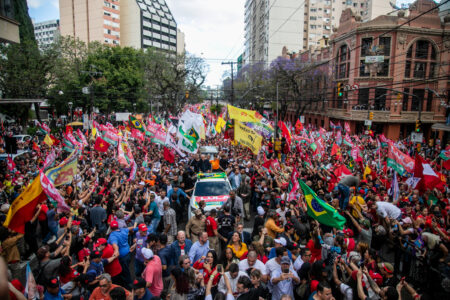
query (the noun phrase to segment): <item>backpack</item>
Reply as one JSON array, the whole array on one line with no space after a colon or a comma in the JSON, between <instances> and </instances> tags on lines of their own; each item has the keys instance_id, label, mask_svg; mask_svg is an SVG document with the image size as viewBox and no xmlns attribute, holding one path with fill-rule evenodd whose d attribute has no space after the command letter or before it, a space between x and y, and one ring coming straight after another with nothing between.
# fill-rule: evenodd
<instances>
[{"instance_id":1,"label":"backpack","mask_svg":"<svg viewBox=\"0 0 450 300\"><path fill-rule=\"evenodd\" d=\"M49 260L43 265L39 262L37 270L35 270L34 274L36 279L36 283L39 285L46 286L44 285L48 282L49 278L46 277L45 272L44 272L46 267L50 262L50 260Z\"/></svg>"}]
</instances>

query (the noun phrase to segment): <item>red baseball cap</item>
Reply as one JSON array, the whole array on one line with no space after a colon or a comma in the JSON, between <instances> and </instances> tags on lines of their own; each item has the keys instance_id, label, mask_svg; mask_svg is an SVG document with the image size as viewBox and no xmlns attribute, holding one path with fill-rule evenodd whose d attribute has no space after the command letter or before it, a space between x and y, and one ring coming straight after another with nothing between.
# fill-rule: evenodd
<instances>
[{"instance_id":1,"label":"red baseball cap","mask_svg":"<svg viewBox=\"0 0 450 300\"><path fill-rule=\"evenodd\" d=\"M349 228L345 229L343 231L344 234L350 237L353 237L354 235L353 230Z\"/></svg>"},{"instance_id":2,"label":"red baseball cap","mask_svg":"<svg viewBox=\"0 0 450 300\"><path fill-rule=\"evenodd\" d=\"M147 231L148 229L146 225L147 224L141 223L138 227L140 231Z\"/></svg>"},{"instance_id":3,"label":"red baseball cap","mask_svg":"<svg viewBox=\"0 0 450 300\"><path fill-rule=\"evenodd\" d=\"M68 219L66 217L62 217L59 221L59 225L61 226L65 226L68 222Z\"/></svg>"},{"instance_id":4,"label":"red baseball cap","mask_svg":"<svg viewBox=\"0 0 450 300\"><path fill-rule=\"evenodd\" d=\"M107 240L104 238L99 238L94 245L95 249L96 248L102 245L107 243Z\"/></svg>"},{"instance_id":5,"label":"red baseball cap","mask_svg":"<svg viewBox=\"0 0 450 300\"><path fill-rule=\"evenodd\" d=\"M81 224L81 221L75 220L73 220L72 223L73 226L77 226Z\"/></svg>"},{"instance_id":6,"label":"red baseball cap","mask_svg":"<svg viewBox=\"0 0 450 300\"><path fill-rule=\"evenodd\" d=\"M117 229L119 227L118 222L114 220L115 221L111 221L110 226L111 229Z\"/></svg>"}]
</instances>

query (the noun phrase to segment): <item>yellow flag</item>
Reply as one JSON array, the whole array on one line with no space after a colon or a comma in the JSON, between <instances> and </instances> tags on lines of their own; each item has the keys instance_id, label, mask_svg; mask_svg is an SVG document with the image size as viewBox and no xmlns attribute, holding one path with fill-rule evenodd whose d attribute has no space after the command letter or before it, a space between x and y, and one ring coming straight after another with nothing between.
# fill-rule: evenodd
<instances>
[{"instance_id":1,"label":"yellow flag","mask_svg":"<svg viewBox=\"0 0 450 300\"><path fill-rule=\"evenodd\" d=\"M215 129L217 133L221 133L222 128L226 125L226 124L225 120L221 117L219 117L215 126Z\"/></svg>"},{"instance_id":2,"label":"yellow flag","mask_svg":"<svg viewBox=\"0 0 450 300\"><path fill-rule=\"evenodd\" d=\"M96 137L97 129L94 127L92 130L92 137L95 138Z\"/></svg>"},{"instance_id":3,"label":"yellow flag","mask_svg":"<svg viewBox=\"0 0 450 300\"><path fill-rule=\"evenodd\" d=\"M363 175L363 180L366 180L366 176L370 174L372 173L370 172L372 172L370 167L367 165L366 165Z\"/></svg>"},{"instance_id":4,"label":"yellow flag","mask_svg":"<svg viewBox=\"0 0 450 300\"><path fill-rule=\"evenodd\" d=\"M50 147L53 145L53 141L48 134L47 134L44 139L44 143Z\"/></svg>"},{"instance_id":5,"label":"yellow flag","mask_svg":"<svg viewBox=\"0 0 450 300\"><path fill-rule=\"evenodd\" d=\"M231 119L233 119L237 120L241 122L252 122L257 123L261 121L262 117L258 112L250 110L242 109L229 105L228 106L228 112Z\"/></svg>"},{"instance_id":6,"label":"yellow flag","mask_svg":"<svg viewBox=\"0 0 450 300\"><path fill-rule=\"evenodd\" d=\"M234 137L235 141L239 142L240 144L249 148L254 154L258 154L261 148L262 136L260 135L252 129L248 127L237 121L235 122Z\"/></svg>"}]
</instances>

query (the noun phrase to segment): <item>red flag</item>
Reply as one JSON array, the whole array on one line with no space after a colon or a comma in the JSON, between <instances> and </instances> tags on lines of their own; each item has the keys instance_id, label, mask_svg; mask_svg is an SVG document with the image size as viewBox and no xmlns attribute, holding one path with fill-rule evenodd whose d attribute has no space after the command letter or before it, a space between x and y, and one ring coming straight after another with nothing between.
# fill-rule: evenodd
<instances>
[{"instance_id":1,"label":"red flag","mask_svg":"<svg viewBox=\"0 0 450 300\"><path fill-rule=\"evenodd\" d=\"M283 121L279 121L278 123L278 127L281 129L282 135L286 140L289 145L291 142L291 135L289 131L289 130L286 125Z\"/></svg>"},{"instance_id":2,"label":"red flag","mask_svg":"<svg viewBox=\"0 0 450 300\"><path fill-rule=\"evenodd\" d=\"M164 159L168 161L169 163L173 164L175 161L175 156L173 152L171 151L166 147L164 147Z\"/></svg>"},{"instance_id":3,"label":"red flag","mask_svg":"<svg viewBox=\"0 0 450 300\"><path fill-rule=\"evenodd\" d=\"M32 149L37 152L40 153L40 149L38 145L37 146L36 142L33 142Z\"/></svg>"},{"instance_id":4,"label":"red flag","mask_svg":"<svg viewBox=\"0 0 450 300\"><path fill-rule=\"evenodd\" d=\"M11 156L8 153L7 162L7 166L9 171L13 171L14 170L16 166Z\"/></svg>"},{"instance_id":5,"label":"red flag","mask_svg":"<svg viewBox=\"0 0 450 300\"><path fill-rule=\"evenodd\" d=\"M441 183L441 179L432 168L429 163L424 160L419 154L416 154L415 160L414 171L414 175L412 175L416 178L420 178L420 180L415 187L422 193L428 189L432 190L435 187Z\"/></svg>"},{"instance_id":6,"label":"red flag","mask_svg":"<svg viewBox=\"0 0 450 300\"><path fill-rule=\"evenodd\" d=\"M303 129L303 125L300 121L300 119L297 119L295 126L295 128L296 134L300 134L300 133Z\"/></svg>"},{"instance_id":7,"label":"red flag","mask_svg":"<svg viewBox=\"0 0 450 300\"><path fill-rule=\"evenodd\" d=\"M70 126L66 126L66 134L72 133L73 132L73 128Z\"/></svg>"},{"instance_id":8,"label":"red flag","mask_svg":"<svg viewBox=\"0 0 450 300\"><path fill-rule=\"evenodd\" d=\"M101 137L97 137L97 138L95 142L94 149L100 152L106 152L108 149L110 145L108 142L104 141Z\"/></svg>"},{"instance_id":9,"label":"red flag","mask_svg":"<svg viewBox=\"0 0 450 300\"><path fill-rule=\"evenodd\" d=\"M340 156L341 152L340 154L340 149L338 145L335 143L334 142L332 148L331 152L331 156L335 156L334 155Z\"/></svg>"},{"instance_id":10,"label":"red flag","mask_svg":"<svg viewBox=\"0 0 450 300\"><path fill-rule=\"evenodd\" d=\"M57 138L50 134L51 135L49 135L52 140L53 144L54 145L58 145L60 142Z\"/></svg>"}]
</instances>

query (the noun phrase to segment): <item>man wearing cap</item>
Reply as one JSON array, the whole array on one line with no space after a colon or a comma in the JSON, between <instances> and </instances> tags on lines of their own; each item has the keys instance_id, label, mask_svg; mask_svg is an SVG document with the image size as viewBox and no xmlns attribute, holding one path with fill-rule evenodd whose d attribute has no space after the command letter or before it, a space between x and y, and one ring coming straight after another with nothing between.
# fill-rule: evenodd
<instances>
[{"instance_id":1,"label":"man wearing cap","mask_svg":"<svg viewBox=\"0 0 450 300\"><path fill-rule=\"evenodd\" d=\"M116 284L122 284L121 279L120 273L122 272L122 268L119 261L118 257L115 257L112 261L104 266L104 271L110 275L112 279L112 282ZM99 238L94 245L94 250L99 250L102 254L102 258L104 259L108 259L114 256L114 249L112 245L108 244L106 239L104 238Z\"/></svg>"},{"instance_id":2,"label":"man wearing cap","mask_svg":"<svg viewBox=\"0 0 450 300\"><path fill-rule=\"evenodd\" d=\"M194 212L194 216L190 218L186 226L186 235L189 240L190 238L193 243L194 243L199 239L199 235L200 233L205 231L206 229L206 225L205 221L206 219L202 214L201 210L197 208Z\"/></svg>"},{"instance_id":3,"label":"man wearing cap","mask_svg":"<svg viewBox=\"0 0 450 300\"><path fill-rule=\"evenodd\" d=\"M136 278L133 283L134 300L150 300L154 297L150 291L146 286L146 281L141 277L136 277Z\"/></svg>"},{"instance_id":4,"label":"man wearing cap","mask_svg":"<svg viewBox=\"0 0 450 300\"><path fill-rule=\"evenodd\" d=\"M271 259L276 257L276 248L280 248L281 247L286 248L287 244L287 240L283 237L278 237L280 238L274 239L274 247L270 250L268 258ZM288 256L292 261L292 252L286 249Z\"/></svg>"},{"instance_id":5,"label":"man wearing cap","mask_svg":"<svg viewBox=\"0 0 450 300\"><path fill-rule=\"evenodd\" d=\"M282 295L286 294L291 296L292 300L294 297L293 292L294 284L300 284L300 279L296 273L296 271L292 272L291 267L291 261L288 256L283 256L280 260L281 269L273 271L271 275L271 282L273 287L272 292L272 300L280 299Z\"/></svg>"},{"instance_id":6,"label":"man wearing cap","mask_svg":"<svg viewBox=\"0 0 450 300\"><path fill-rule=\"evenodd\" d=\"M142 254L145 260L146 266L142 274L142 278L146 281L146 286L150 291L154 297L159 297L163 289L162 270L162 266L160 258L158 256L154 255L152 250L147 248L142 248Z\"/></svg>"},{"instance_id":7,"label":"man wearing cap","mask_svg":"<svg viewBox=\"0 0 450 300\"><path fill-rule=\"evenodd\" d=\"M102 252L98 250L93 250L90 254L89 266L86 272L86 275L90 285L95 285L98 281L96 278L100 275L104 273L104 266L107 265L117 258L114 254L110 257L107 259L102 258Z\"/></svg>"},{"instance_id":8,"label":"man wearing cap","mask_svg":"<svg viewBox=\"0 0 450 300\"><path fill-rule=\"evenodd\" d=\"M140 276L145 267L144 262L144 257L143 257L141 252L142 248L146 246L146 241L149 233L146 224L142 223L140 224L139 224L137 228L134 228L134 232L136 232L136 236L134 240L134 242L136 246L135 267L135 274L137 277Z\"/></svg>"},{"instance_id":9,"label":"man wearing cap","mask_svg":"<svg viewBox=\"0 0 450 300\"><path fill-rule=\"evenodd\" d=\"M49 279L45 285L46 289L41 298L45 299L54 300L70 299L72 295L66 293L61 287L60 289L60 282L58 278L59 277L53 277Z\"/></svg>"},{"instance_id":10,"label":"man wearing cap","mask_svg":"<svg viewBox=\"0 0 450 300\"><path fill-rule=\"evenodd\" d=\"M345 211L345 212L352 222L354 226L359 233L359 234L358 238L359 242L364 242L371 246L372 236L372 230L371 225L369 220L365 218L359 219L359 223L348 211Z\"/></svg>"},{"instance_id":11,"label":"man wearing cap","mask_svg":"<svg viewBox=\"0 0 450 300\"><path fill-rule=\"evenodd\" d=\"M118 222L114 220L110 224L111 233L108 239L108 243L112 245L115 251L114 254L119 256L119 261L122 267L122 271L121 275L126 287L131 287L131 282L132 282L129 268L130 260L130 248L128 243L128 239L129 231L133 229L133 227L129 228L123 228L119 229Z\"/></svg>"}]
</instances>

